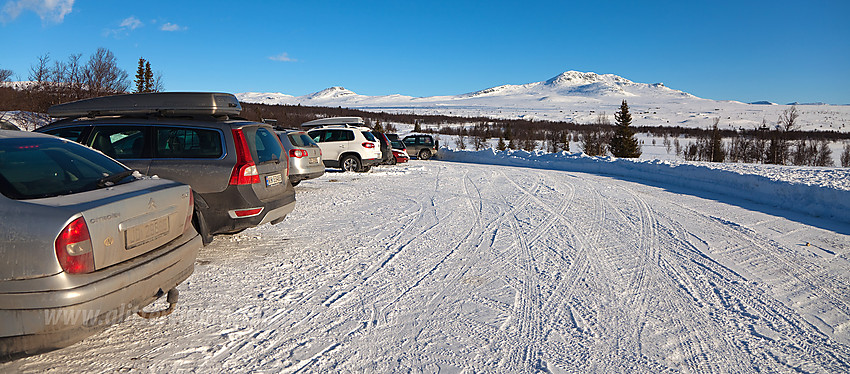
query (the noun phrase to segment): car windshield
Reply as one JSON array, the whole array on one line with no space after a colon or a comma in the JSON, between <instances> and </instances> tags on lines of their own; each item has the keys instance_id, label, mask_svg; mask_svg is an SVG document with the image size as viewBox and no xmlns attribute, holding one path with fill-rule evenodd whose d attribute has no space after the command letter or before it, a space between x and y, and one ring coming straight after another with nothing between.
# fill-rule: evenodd
<instances>
[{"instance_id":1,"label":"car windshield","mask_svg":"<svg viewBox=\"0 0 850 374\"><path fill-rule=\"evenodd\" d=\"M392 140L391 143L393 149L406 149L406 148L403 142L396 140Z\"/></svg>"},{"instance_id":2,"label":"car windshield","mask_svg":"<svg viewBox=\"0 0 850 374\"><path fill-rule=\"evenodd\" d=\"M290 141L294 146L301 147L308 147L312 146L315 147L319 146L310 138L310 136L305 133L289 133L288 137Z\"/></svg>"},{"instance_id":3,"label":"car windshield","mask_svg":"<svg viewBox=\"0 0 850 374\"><path fill-rule=\"evenodd\" d=\"M62 139L14 138L0 140L0 193L12 199L31 199L66 195L93 190L131 178L126 167L98 152L73 142Z\"/></svg>"},{"instance_id":4,"label":"car windshield","mask_svg":"<svg viewBox=\"0 0 850 374\"><path fill-rule=\"evenodd\" d=\"M372 133L367 131L362 131L363 134L367 140L373 142L377 142L377 140L373 135Z\"/></svg>"}]
</instances>

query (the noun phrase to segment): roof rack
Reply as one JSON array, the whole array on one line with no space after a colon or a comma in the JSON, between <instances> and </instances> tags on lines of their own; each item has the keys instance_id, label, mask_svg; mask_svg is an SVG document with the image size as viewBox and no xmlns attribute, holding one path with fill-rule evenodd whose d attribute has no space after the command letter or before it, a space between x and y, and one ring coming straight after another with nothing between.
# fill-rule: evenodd
<instances>
[{"instance_id":1,"label":"roof rack","mask_svg":"<svg viewBox=\"0 0 850 374\"><path fill-rule=\"evenodd\" d=\"M362 126L357 126L350 124L329 124L325 125L322 125L317 127L326 128L357 128Z\"/></svg>"},{"instance_id":2,"label":"roof rack","mask_svg":"<svg viewBox=\"0 0 850 374\"><path fill-rule=\"evenodd\" d=\"M236 116L241 113L242 108L237 98L233 95L228 93L206 92L159 92L155 93L143 93L106 96L53 105L48 110L48 114L53 118L66 117L90 117L124 115L151 115L155 114L167 116L194 115L205 115L220 116L229 115Z\"/></svg>"},{"instance_id":3,"label":"roof rack","mask_svg":"<svg viewBox=\"0 0 850 374\"><path fill-rule=\"evenodd\" d=\"M301 128L310 128L322 126L327 127L334 125L352 125L349 127L355 127L364 126L365 124L364 120L360 117L332 117L328 118L322 118L306 122L301 124Z\"/></svg>"}]
</instances>

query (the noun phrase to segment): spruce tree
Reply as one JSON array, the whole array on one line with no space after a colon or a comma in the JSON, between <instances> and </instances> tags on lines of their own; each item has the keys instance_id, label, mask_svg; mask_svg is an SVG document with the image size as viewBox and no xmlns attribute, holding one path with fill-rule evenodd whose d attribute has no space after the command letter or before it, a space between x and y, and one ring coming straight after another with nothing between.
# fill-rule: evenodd
<instances>
[{"instance_id":1,"label":"spruce tree","mask_svg":"<svg viewBox=\"0 0 850 374\"><path fill-rule=\"evenodd\" d=\"M504 138L500 137L496 147L498 151L503 151L507 149L507 146L504 140Z\"/></svg>"},{"instance_id":2,"label":"spruce tree","mask_svg":"<svg viewBox=\"0 0 850 374\"><path fill-rule=\"evenodd\" d=\"M144 80L144 92L154 92L154 88L153 75L149 61L145 61Z\"/></svg>"},{"instance_id":3,"label":"spruce tree","mask_svg":"<svg viewBox=\"0 0 850 374\"><path fill-rule=\"evenodd\" d=\"M641 148L635 136L635 132L631 127L632 120L626 100L623 100L619 111L615 113L616 128L610 144L610 151L615 157L626 158L638 158L641 154Z\"/></svg>"},{"instance_id":4,"label":"spruce tree","mask_svg":"<svg viewBox=\"0 0 850 374\"><path fill-rule=\"evenodd\" d=\"M726 152L722 141L722 137L719 128L719 117L714 119L710 144L711 150L710 149L711 154L710 161L715 162L722 162L725 160Z\"/></svg>"},{"instance_id":5,"label":"spruce tree","mask_svg":"<svg viewBox=\"0 0 850 374\"><path fill-rule=\"evenodd\" d=\"M846 168L850 166L850 144L845 144L843 150L843 151L840 157L841 166Z\"/></svg>"},{"instance_id":6,"label":"spruce tree","mask_svg":"<svg viewBox=\"0 0 850 374\"><path fill-rule=\"evenodd\" d=\"M135 76L135 92L140 93L145 92L145 59L140 57L138 64L137 72Z\"/></svg>"},{"instance_id":7,"label":"spruce tree","mask_svg":"<svg viewBox=\"0 0 850 374\"><path fill-rule=\"evenodd\" d=\"M560 134L560 141L562 145L561 151L571 152L570 151L569 136L567 131L563 130Z\"/></svg>"}]
</instances>

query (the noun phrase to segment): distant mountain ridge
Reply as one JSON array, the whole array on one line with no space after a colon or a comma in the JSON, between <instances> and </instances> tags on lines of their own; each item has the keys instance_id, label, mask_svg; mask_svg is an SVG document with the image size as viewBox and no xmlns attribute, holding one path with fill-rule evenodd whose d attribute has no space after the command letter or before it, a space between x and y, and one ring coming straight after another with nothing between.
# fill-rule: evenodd
<instances>
[{"instance_id":1,"label":"distant mountain ridge","mask_svg":"<svg viewBox=\"0 0 850 374\"><path fill-rule=\"evenodd\" d=\"M311 94L296 96L279 93L245 92L236 95L241 101L251 103L344 107L369 111L378 111L501 118L517 118L585 123L593 123L601 113L613 121L613 114L624 99L631 107L634 125L658 126L708 127L715 118L721 118L721 128L756 128L764 121L773 122L787 106L764 101L748 104L736 101L723 101L704 99L683 91L670 88L661 83L638 83L617 75L570 70L543 81L514 85L501 85L463 94L444 96L416 97L397 94L378 96L361 95L341 86L335 86ZM808 130L850 131L850 106L820 105L818 111L801 110L800 123Z\"/></svg>"}]
</instances>

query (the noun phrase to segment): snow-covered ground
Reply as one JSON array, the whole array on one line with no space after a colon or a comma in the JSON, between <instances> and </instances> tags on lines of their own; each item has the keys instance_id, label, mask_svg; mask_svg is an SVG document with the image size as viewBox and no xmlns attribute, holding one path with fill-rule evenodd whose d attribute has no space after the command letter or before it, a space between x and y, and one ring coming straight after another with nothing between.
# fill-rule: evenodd
<instances>
[{"instance_id":1,"label":"snow-covered ground","mask_svg":"<svg viewBox=\"0 0 850 374\"><path fill-rule=\"evenodd\" d=\"M282 224L251 229L238 235L219 238L201 251L194 275L183 285L177 311L167 318L151 321L133 318L69 348L0 365L0 371L49 372L87 371L196 372L642 372L846 372L850 371L850 213L820 206L821 218L800 207L850 202L847 175L833 169L811 173L807 169L750 167L729 171L723 166L629 161L524 153L441 151L442 160L418 161L361 174L331 172L296 186L298 205ZM751 198L747 186L760 191L809 191L786 201ZM714 179L712 184L680 182L686 179ZM833 192L836 200L819 200Z\"/></svg>"},{"instance_id":2,"label":"snow-covered ground","mask_svg":"<svg viewBox=\"0 0 850 374\"><path fill-rule=\"evenodd\" d=\"M546 153L541 151L529 152L518 150L496 151L492 149L477 151L459 151L442 148L440 154L441 159L476 163L511 166L527 166L537 168L594 173L669 186L684 187L774 206L806 214L850 223L850 168L803 167L731 163L689 162L652 159L619 159L611 157L590 157L580 153Z\"/></svg>"}]
</instances>

